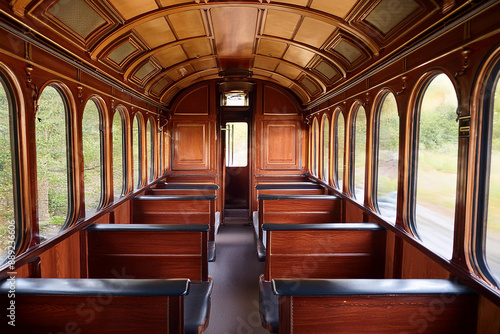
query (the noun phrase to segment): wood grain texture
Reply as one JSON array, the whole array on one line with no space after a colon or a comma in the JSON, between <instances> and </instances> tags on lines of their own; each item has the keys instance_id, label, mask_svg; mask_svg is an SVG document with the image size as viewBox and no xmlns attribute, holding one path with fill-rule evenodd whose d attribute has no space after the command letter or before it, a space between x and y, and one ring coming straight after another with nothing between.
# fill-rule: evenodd
<instances>
[{"instance_id":1,"label":"wood grain texture","mask_svg":"<svg viewBox=\"0 0 500 334\"><path fill-rule=\"evenodd\" d=\"M433 295L402 295L400 296L370 296L300 297L294 296L291 305L290 318L282 321L292 323L292 328L287 333L330 333L341 334L364 333L386 333L390 334L413 333L468 334L475 332L476 318L477 297L473 295L447 296Z\"/></svg>"},{"instance_id":2,"label":"wood grain texture","mask_svg":"<svg viewBox=\"0 0 500 334\"><path fill-rule=\"evenodd\" d=\"M107 333L111 334L136 333L184 333L183 324L183 309L177 306L183 304L183 297L136 297L110 296L103 293L102 295L90 296L44 296L16 295L16 333L67 333L71 332L75 333L79 331L92 334ZM1 321L0 328L3 333L9 333L12 328L8 328L7 321ZM7 298L1 296L2 306L6 306Z\"/></svg>"}]
</instances>

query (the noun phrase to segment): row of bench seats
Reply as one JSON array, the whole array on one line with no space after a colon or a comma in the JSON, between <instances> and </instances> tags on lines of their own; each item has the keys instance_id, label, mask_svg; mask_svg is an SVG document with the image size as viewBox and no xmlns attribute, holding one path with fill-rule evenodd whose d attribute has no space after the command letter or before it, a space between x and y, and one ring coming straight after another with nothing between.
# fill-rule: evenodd
<instances>
[{"instance_id":1,"label":"row of bench seats","mask_svg":"<svg viewBox=\"0 0 500 334\"><path fill-rule=\"evenodd\" d=\"M256 239L263 241L265 253L265 272L260 279L260 309L263 326L273 333L475 333L478 296L467 287L457 282L431 279L413 280L384 279L387 230L376 223L341 223L340 199L335 196L321 195L291 195L290 191L282 195L277 193L280 187L276 187L273 194L259 194L258 226Z\"/></svg>"},{"instance_id":2,"label":"row of bench seats","mask_svg":"<svg viewBox=\"0 0 500 334\"><path fill-rule=\"evenodd\" d=\"M133 200L132 224L94 224L80 232L84 247L86 278L76 279L36 278L30 279L19 278L15 280L16 306L16 332L32 333L34 328L39 331L102 333L104 328L107 333L202 333L209 324L212 285L212 281L208 274L208 243L211 229L209 217L209 204L214 196L204 195L153 195L141 196ZM13 284L7 280L0 284L0 305L6 309L12 301L8 296ZM162 210L156 217L150 208L157 205L172 209ZM7 322L1 322L2 333L13 329ZM190 218L201 216L207 218L198 220ZM183 211L188 215L195 214L190 217L182 216ZM178 208L187 202L182 209Z\"/></svg>"}]
</instances>

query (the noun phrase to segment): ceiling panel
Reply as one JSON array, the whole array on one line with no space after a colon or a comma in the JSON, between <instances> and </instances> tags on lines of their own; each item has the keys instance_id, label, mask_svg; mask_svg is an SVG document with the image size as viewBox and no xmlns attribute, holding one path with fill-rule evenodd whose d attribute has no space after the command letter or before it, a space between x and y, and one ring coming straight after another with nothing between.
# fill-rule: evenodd
<instances>
[{"instance_id":1,"label":"ceiling panel","mask_svg":"<svg viewBox=\"0 0 500 334\"><path fill-rule=\"evenodd\" d=\"M151 90L151 91L154 95L159 96L163 89L167 87L171 82L167 77L164 77L158 81L157 82L153 87Z\"/></svg>"},{"instance_id":2,"label":"ceiling panel","mask_svg":"<svg viewBox=\"0 0 500 334\"><path fill-rule=\"evenodd\" d=\"M188 59L184 51L180 45L176 45L176 46L165 49L155 54L155 57L160 63L164 68L167 68L184 61Z\"/></svg>"},{"instance_id":3,"label":"ceiling panel","mask_svg":"<svg viewBox=\"0 0 500 334\"><path fill-rule=\"evenodd\" d=\"M275 70L279 62L277 59L262 57L258 57L258 55L255 59L254 63L254 67L263 69L271 71Z\"/></svg>"},{"instance_id":4,"label":"ceiling panel","mask_svg":"<svg viewBox=\"0 0 500 334\"><path fill-rule=\"evenodd\" d=\"M291 66L284 63L280 63L276 70L276 72L285 76L293 80L294 80L300 75L301 71Z\"/></svg>"},{"instance_id":5,"label":"ceiling panel","mask_svg":"<svg viewBox=\"0 0 500 334\"><path fill-rule=\"evenodd\" d=\"M161 5L162 6L164 7L171 6L186 3L193 3L193 1L191 0L161 0L159 1Z\"/></svg>"},{"instance_id":6,"label":"ceiling panel","mask_svg":"<svg viewBox=\"0 0 500 334\"><path fill-rule=\"evenodd\" d=\"M196 71L201 71L212 68L217 68L217 63L215 58L211 58L207 59L199 60L193 62L192 64Z\"/></svg>"},{"instance_id":7,"label":"ceiling panel","mask_svg":"<svg viewBox=\"0 0 500 334\"><path fill-rule=\"evenodd\" d=\"M273 3L278 3L289 4L301 6L307 6L309 0L273 0Z\"/></svg>"},{"instance_id":8,"label":"ceiling panel","mask_svg":"<svg viewBox=\"0 0 500 334\"><path fill-rule=\"evenodd\" d=\"M186 53L190 59L197 58L210 55L213 53L212 50L211 43L209 39L196 39L198 40L189 41L185 43L182 44L183 47Z\"/></svg>"},{"instance_id":9,"label":"ceiling panel","mask_svg":"<svg viewBox=\"0 0 500 334\"><path fill-rule=\"evenodd\" d=\"M141 36L144 42L148 44L150 48L155 48L163 44L166 44L175 41L175 37L170 28L165 18L161 17L147 22L136 27L135 30L137 34Z\"/></svg>"},{"instance_id":10,"label":"ceiling panel","mask_svg":"<svg viewBox=\"0 0 500 334\"><path fill-rule=\"evenodd\" d=\"M357 2L357 0L313 0L312 5L311 3L311 8L326 12L333 15L343 18L345 18L352 8Z\"/></svg>"},{"instance_id":11,"label":"ceiling panel","mask_svg":"<svg viewBox=\"0 0 500 334\"><path fill-rule=\"evenodd\" d=\"M338 71L333 67L326 62L325 61L321 61L315 68L315 70L317 70L319 72L329 80L331 80L335 77L339 75Z\"/></svg>"},{"instance_id":12,"label":"ceiling panel","mask_svg":"<svg viewBox=\"0 0 500 334\"><path fill-rule=\"evenodd\" d=\"M274 10L269 10L267 16L264 30L264 34L274 36L281 37L287 39L291 39L294 33L301 18L301 15L289 12Z\"/></svg>"},{"instance_id":13,"label":"ceiling panel","mask_svg":"<svg viewBox=\"0 0 500 334\"><path fill-rule=\"evenodd\" d=\"M289 87L292 82L285 78L279 75L274 74L270 77L274 80L278 82L285 87Z\"/></svg>"},{"instance_id":14,"label":"ceiling panel","mask_svg":"<svg viewBox=\"0 0 500 334\"><path fill-rule=\"evenodd\" d=\"M55 2L47 11L69 28L82 37L87 38L91 33L102 25L106 23L105 19L92 7L88 3L83 0L73 0L71 1L61 0Z\"/></svg>"},{"instance_id":15,"label":"ceiling panel","mask_svg":"<svg viewBox=\"0 0 500 334\"><path fill-rule=\"evenodd\" d=\"M335 31L336 27L332 25L322 21L307 17L306 17L301 24L299 29L294 39L294 40L320 48L329 38L332 34Z\"/></svg>"},{"instance_id":16,"label":"ceiling panel","mask_svg":"<svg viewBox=\"0 0 500 334\"><path fill-rule=\"evenodd\" d=\"M169 15L168 17L176 34L179 39L183 39L192 37L196 37L206 35L204 24L200 11L201 10L190 10Z\"/></svg>"},{"instance_id":17,"label":"ceiling panel","mask_svg":"<svg viewBox=\"0 0 500 334\"><path fill-rule=\"evenodd\" d=\"M343 40L339 40L341 41L335 45L332 49L340 54L345 58L351 63L353 63L362 56L362 55L361 51L350 43Z\"/></svg>"},{"instance_id":18,"label":"ceiling panel","mask_svg":"<svg viewBox=\"0 0 500 334\"><path fill-rule=\"evenodd\" d=\"M147 76L156 70L156 68L150 61L144 64L140 67L139 68L134 75L134 77L135 77L141 81Z\"/></svg>"},{"instance_id":19,"label":"ceiling panel","mask_svg":"<svg viewBox=\"0 0 500 334\"><path fill-rule=\"evenodd\" d=\"M108 58L114 62L118 65L119 65L129 56L137 51L138 51L137 47L134 45L128 40L113 50L108 56Z\"/></svg>"},{"instance_id":20,"label":"ceiling panel","mask_svg":"<svg viewBox=\"0 0 500 334\"><path fill-rule=\"evenodd\" d=\"M178 67L168 72L168 75L172 80L177 81L181 80L181 79L190 75L194 73L195 72L192 66L188 64L188 65Z\"/></svg>"},{"instance_id":21,"label":"ceiling panel","mask_svg":"<svg viewBox=\"0 0 500 334\"><path fill-rule=\"evenodd\" d=\"M287 51L283 59L287 60L290 62L302 67L306 67L306 66L314 56L315 55L314 53L304 49L294 46L290 46Z\"/></svg>"},{"instance_id":22,"label":"ceiling panel","mask_svg":"<svg viewBox=\"0 0 500 334\"><path fill-rule=\"evenodd\" d=\"M263 55L271 57L282 58L286 49L288 45L288 44L282 42L274 41L266 39L260 39L257 49L257 53Z\"/></svg>"},{"instance_id":23,"label":"ceiling panel","mask_svg":"<svg viewBox=\"0 0 500 334\"><path fill-rule=\"evenodd\" d=\"M301 83L311 95L315 95L320 92L320 90L318 86L311 80L308 77L304 76L300 81Z\"/></svg>"},{"instance_id":24,"label":"ceiling panel","mask_svg":"<svg viewBox=\"0 0 500 334\"><path fill-rule=\"evenodd\" d=\"M158 6L154 0L127 1L121 0L107 0L112 6L116 8L121 15L127 20L145 13L158 9Z\"/></svg>"},{"instance_id":25,"label":"ceiling panel","mask_svg":"<svg viewBox=\"0 0 500 334\"><path fill-rule=\"evenodd\" d=\"M378 28L382 33L386 34L400 23L412 13L421 7L413 0L399 0L395 4L393 0L382 0L370 13L366 18L366 21Z\"/></svg>"}]
</instances>

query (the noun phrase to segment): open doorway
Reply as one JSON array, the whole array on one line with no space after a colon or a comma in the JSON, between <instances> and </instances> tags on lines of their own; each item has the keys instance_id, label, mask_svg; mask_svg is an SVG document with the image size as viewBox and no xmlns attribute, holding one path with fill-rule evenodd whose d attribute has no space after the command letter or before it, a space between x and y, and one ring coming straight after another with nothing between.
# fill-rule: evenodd
<instances>
[{"instance_id":1,"label":"open doorway","mask_svg":"<svg viewBox=\"0 0 500 334\"><path fill-rule=\"evenodd\" d=\"M223 127L225 130L225 139L224 143L225 163L224 183L225 187L224 206L224 217L235 217L248 218L249 214L250 194L249 183L250 177L249 150L249 125L247 120L242 121L225 121Z\"/></svg>"}]
</instances>

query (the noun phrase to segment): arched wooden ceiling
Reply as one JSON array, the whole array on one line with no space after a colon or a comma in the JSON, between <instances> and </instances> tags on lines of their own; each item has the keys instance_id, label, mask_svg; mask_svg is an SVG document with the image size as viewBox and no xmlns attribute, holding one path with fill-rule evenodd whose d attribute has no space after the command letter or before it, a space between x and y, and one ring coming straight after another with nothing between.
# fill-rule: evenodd
<instances>
[{"instance_id":1,"label":"arched wooden ceiling","mask_svg":"<svg viewBox=\"0 0 500 334\"><path fill-rule=\"evenodd\" d=\"M403 28L420 21L440 8L431 0L295 0L249 0L243 1L187 0L14 0L11 5L14 11L30 16L47 28L70 41L77 48L82 49L105 70L121 76L124 82L139 88L147 95L167 105L175 94L195 82L217 78L220 71L235 69L251 70L256 78L272 81L292 90L305 105L322 96L344 80L354 71L376 58L384 47L396 41L404 32Z\"/></svg>"}]
</instances>

